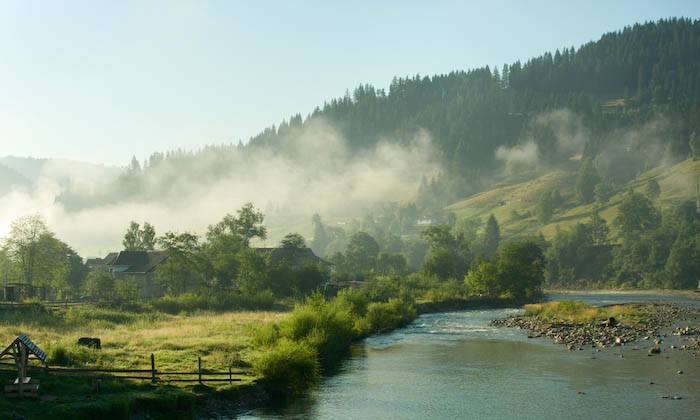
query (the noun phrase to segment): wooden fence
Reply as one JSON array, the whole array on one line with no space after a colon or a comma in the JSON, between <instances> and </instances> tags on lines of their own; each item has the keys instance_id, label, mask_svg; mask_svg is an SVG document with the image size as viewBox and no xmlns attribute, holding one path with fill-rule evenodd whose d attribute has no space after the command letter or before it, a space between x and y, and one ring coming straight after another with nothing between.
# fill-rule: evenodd
<instances>
[{"instance_id":1,"label":"wooden fence","mask_svg":"<svg viewBox=\"0 0 700 420\"><path fill-rule=\"evenodd\" d=\"M241 381L241 379L233 376L246 376L246 372L233 370L229 367L228 371L218 371L203 369L201 357L198 358L198 370L193 372L178 372L160 371L156 369L155 356L151 353L151 369L119 369L97 368L69 368L29 365L26 369L47 374L94 379L103 379L107 380L114 379L148 380L153 383L166 382L197 382L201 384L208 382L226 382L231 383ZM17 372L15 364L10 363L0 363L0 372Z\"/></svg>"}]
</instances>

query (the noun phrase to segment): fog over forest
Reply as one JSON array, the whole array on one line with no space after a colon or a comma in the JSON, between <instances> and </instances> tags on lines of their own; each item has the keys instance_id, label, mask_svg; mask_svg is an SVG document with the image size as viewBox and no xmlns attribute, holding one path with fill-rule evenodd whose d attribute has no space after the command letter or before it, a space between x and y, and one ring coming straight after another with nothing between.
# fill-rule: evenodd
<instances>
[{"instance_id":1,"label":"fog over forest","mask_svg":"<svg viewBox=\"0 0 700 420\"><path fill-rule=\"evenodd\" d=\"M114 188L115 168L77 165L67 161L47 161L32 188L14 189L0 198L0 237L8 234L11 221L29 214L40 213L57 236L85 256L102 255L109 251L121 249L121 240L130 220L152 223L159 234L169 230L204 233L208 225L216 223L227 213L233 213L246 202L252 202L263 211L270 234L266 244L273 245L293 228L310 230L312 214L318 213L325 217L357 217L379 202L414 200L421 177L437 174L441 169L432 146L430 134L419 130L411 139L386 139L365 152L350 152L346 141L331 124L317 119L311 124L306 124L285 154L272 147L216 147L198 152L195 158L164 159L157 164L143 169L143 179L123 198L119 197L125 191ZM67 190L94 202L77 209L68 209L57 197Z\"/></svg>"}]
</instances>

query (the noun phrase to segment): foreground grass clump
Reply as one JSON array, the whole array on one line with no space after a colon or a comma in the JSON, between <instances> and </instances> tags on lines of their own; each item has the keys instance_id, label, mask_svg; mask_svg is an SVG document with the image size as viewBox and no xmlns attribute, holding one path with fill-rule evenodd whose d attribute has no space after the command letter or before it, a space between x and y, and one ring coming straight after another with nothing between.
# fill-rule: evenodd
<instances>
[{"instance_id":1,"label":"foreground grass clump","mask_svg":"<svg viewBox=\"0 0 700 420\"><path fill-rule=\"evenodd\" d=\"M338 362L342 356L346 354L352 342L369 334L399 327L415 319L417 313L413 304L399 299L391 299L387 302L369 302L362 292L351 290L343 290L333 301L327 301L321 294L315 294L307 298L303 304L298 304L289 316L278 323L259 326L256 330L252 341L261 351L261 355L253 363L254 371L276 391L285 394L295 394L318 381L319 368L329 368Z\"/></svg>"},{"instance_id":2,"label":"foreground grass clump","mask_svg":"<svg viewBox=\"0 0 700 420\"><path fill-rule=\"evenodd\" d=\"M544 320L563 321L578 323L587 323L605 320L612 317L617 319L634 318L640 315L635 307L631 305L619 305L596 307L592 306L581 301L562 300L545 303L524 305L525 315L534 316Z\"/></svg>"},{"instance_id":3,"label":"foreground grass clump","mask_svg":"<svg viewBox=\"0 0 700 420\"><path fill-rule=\"evenodd\" d=\"M316 350L306 343L291 340L287 338L282 338L272 347L263 353L255 362L255 368L272 393L276 393L298 395L310 386L317 383L320 378L320 364Z\"/></svg>"}]
</instances>

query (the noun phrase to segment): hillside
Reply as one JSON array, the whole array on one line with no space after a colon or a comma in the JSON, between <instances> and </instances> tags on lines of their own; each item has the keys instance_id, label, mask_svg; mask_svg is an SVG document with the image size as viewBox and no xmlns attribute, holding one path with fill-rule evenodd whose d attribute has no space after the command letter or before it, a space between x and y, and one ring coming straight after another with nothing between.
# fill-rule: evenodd
<instances>
[{"instance_id":1,"label":"hillside","mask_svg":"<svg viewBox=\"0 0 700 420\"><path fill-rule=\"evenodd\" d=\"M456 213L459 219L476 220L483 225L492 213L499 222L503 236L509 238L535 236L542 234L547 240L551 240L558 230L566 230L578 223L589 223L596 203L580 204L576 203L574 190L576 178L575 173L557 169L528 181L498 186L447 206L446 211ZM611 226L619 213L618 208L623 198L630 190L643 194L649 180L655 180L660 185L660 195L654 199L654 204L662 210L670 208L684 201L697 199L697 183L700 178L700 162L689 159L668 167L660 166L641 173L626 184L618 186L607 202L597 208L601 217ZM564 202L556 209L548 222L542 224L537 217L537 206L541 195L559 189ZM618 237L614 226L611 233L613 238Z\"/></svg>"},{"instance_id":2,"label":"hillside","mask_svg":"<svg viewBox=\"0 0 700 420\"><path fill-rule=\"evenodd\" d=\"M686 19L670 19L628 27L577 48L568 46L522 63L505 64L502 69L488 67L455 71L448 74L394 79L387 91L367 85L359 86L342 98L332 99L303 117L299 114L264 130L246 144L213 146L194 152L175 151L156 153L145 162L136 162L132 174L121 178L95 201L102 203L120 199L150 197L161 200L171 185L192 180L171 170L172 166L180 167L209 183L238 174L236 169L243 162L263 158L269 163L281 158L286 163L306 167L319 164L332 170L339 164L374 154L386 145L411 150L418 137L431 146L417 150L433 163L428 169L419 166L420 176L437 177L427 201L441 206L491 187L509 167L527 165L540 168L566 163L573 155L582 155L584 160L618 147L628 148L631 133L652 130L651 135L638 136L635 147L648 149L653 142L662 149L657 160L640 164L655 167L661 158L683 160L690 152L688 141L691 133L700 131L700 83L697 53L700 49L700 22ZM627 182L639 169L633 156L623 173L610 174L618 182ZM69 192L64 198L67 205L90 202Z\"/></svg>"},{"instance_id":3,"label":"hillside","mask_svg":"<svg viewBox=\"0 0 700 420\"><path fill-rule=\"evenodd\" d=\"M0 163L0 197L5 194L9 192L13 188L23 187L27 187L31 184L29 180L20 174L16 171Z\"/></svg>"}]
</instances>

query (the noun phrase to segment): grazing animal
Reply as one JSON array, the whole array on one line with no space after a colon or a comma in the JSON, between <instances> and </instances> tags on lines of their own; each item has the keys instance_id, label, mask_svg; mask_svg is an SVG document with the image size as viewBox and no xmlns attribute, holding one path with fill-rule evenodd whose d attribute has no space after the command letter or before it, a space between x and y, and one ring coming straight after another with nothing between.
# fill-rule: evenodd
<instances>
[{"instance_id":1,"label":"grazing animal","mask_svg":"<svg viewBox=\"0 0 700 420\"><path fill-rule=\"evenodd\" d=\"M100 338L99 338L82 337L78 339L77 344L80 345L92 348L99 350L101 349L101 342Z\"/></svg>"}]
</instances>

